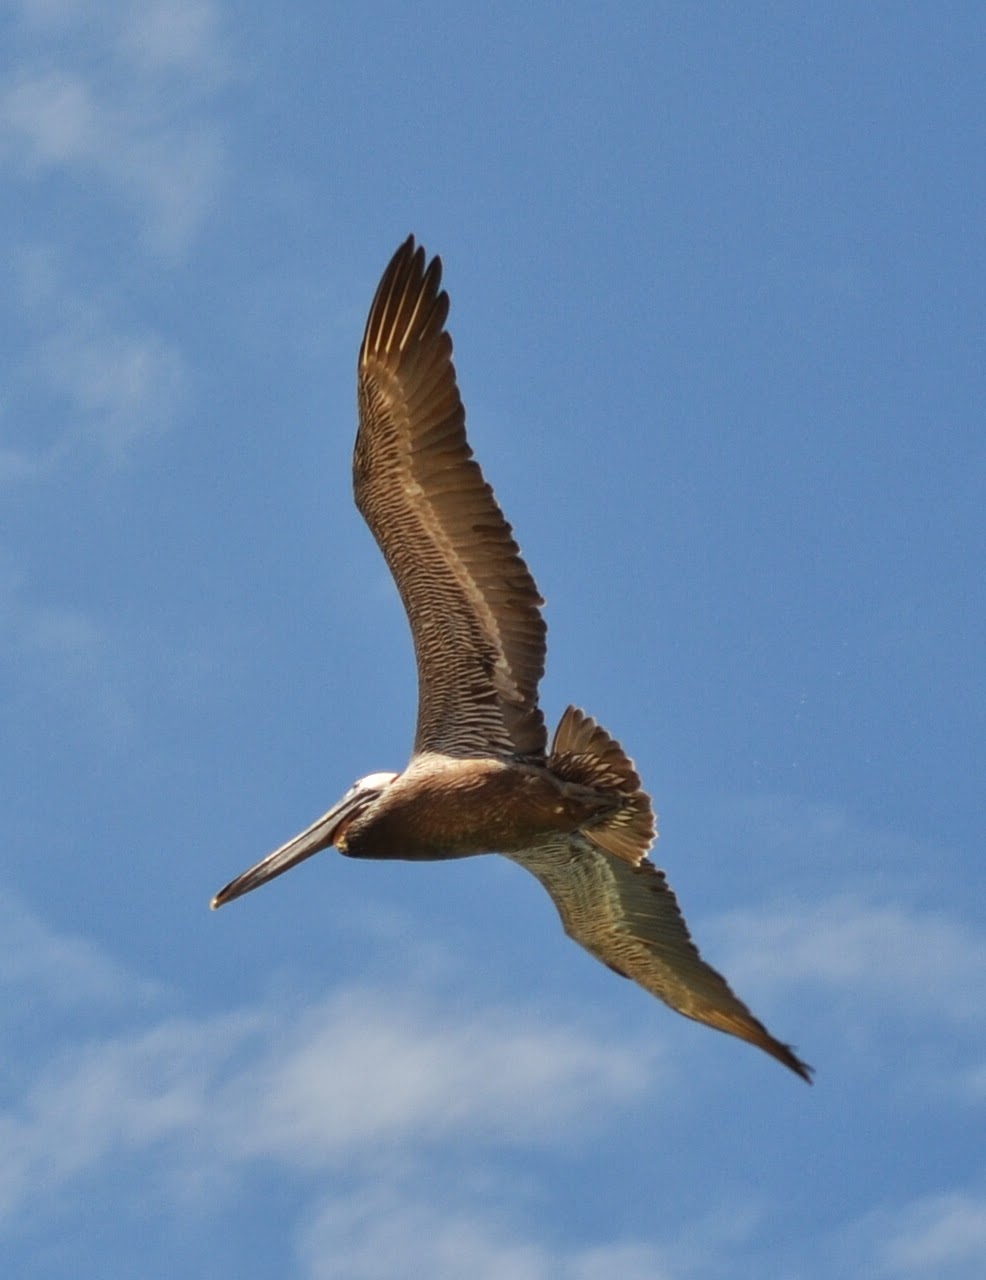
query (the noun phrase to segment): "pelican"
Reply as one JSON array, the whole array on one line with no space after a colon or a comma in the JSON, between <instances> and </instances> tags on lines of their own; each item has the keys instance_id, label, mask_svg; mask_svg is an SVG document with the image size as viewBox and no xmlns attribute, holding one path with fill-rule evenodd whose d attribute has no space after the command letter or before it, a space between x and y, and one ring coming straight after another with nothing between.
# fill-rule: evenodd
<instances>
[{"instance_id":1,"label":"pelican","mask_svg":"<svg viewBox=\"0 0 986 1280\"><path fill-rule=\"evenodd\" d=\"M631 979L679 1013L758 1046L810 1083L812 1071L789 1046L775 1039L696 949L667 878L646 856L656 836L655 815L631 759L607 731L577 707L567 707L548 747L545 722L537 700L547 650L541 596L469 445L446 324L450 300L441 286L442 266L409 236L383 273L369 313L358 361L358 428L353 465L355 500L383 553L408 615L417 661L419 700L414 750L403 773L375 772L359 780L324 816L221 889L210 903L215 910L331 846L353 858L437 860L498 852L531 872L551 895L567 934L620 976Z\"/></svg>"}]
</instances>

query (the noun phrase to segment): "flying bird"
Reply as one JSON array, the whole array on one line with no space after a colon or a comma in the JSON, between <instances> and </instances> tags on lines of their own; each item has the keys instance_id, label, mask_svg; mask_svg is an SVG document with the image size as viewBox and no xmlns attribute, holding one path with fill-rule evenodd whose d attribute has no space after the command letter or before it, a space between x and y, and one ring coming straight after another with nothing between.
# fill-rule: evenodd
<instances>
[{"instance_id":1,"label":"flying bird","mask_svg":"<svg viewBox=\"0 0 986 1280\"><path fill-rule=\"evenodd\" d=\"M811 1069L769 1032L696 949L667 878L646 856L656 836L655 815L631 759L607 731L577 707L567 707L549 744L537 694L547 647L542 598L469 444L446 323L449 307L438 256L429 261L411 236L400 246L384 273L372 303L358 360L358 427L353 466L356 505L376 538L399 590L410 624L417 661L419 700L413 753L403 773L379 772L361 778L327 814L220 890L210 904L217 909L330 846L351 858L441 860L497 851L535 875L553 899L566 933L616 973L631 979L681 1014L757 1045L810 1083Z\"/></svg>"}]
</instances>

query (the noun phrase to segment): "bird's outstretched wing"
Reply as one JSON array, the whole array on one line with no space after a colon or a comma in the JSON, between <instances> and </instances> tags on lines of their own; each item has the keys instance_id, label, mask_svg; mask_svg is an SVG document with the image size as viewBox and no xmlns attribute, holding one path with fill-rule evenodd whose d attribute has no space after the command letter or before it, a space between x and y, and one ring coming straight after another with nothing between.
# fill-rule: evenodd
<instances>
[{"instance_id":1,"label":"bird's outstretched wing","mask_svg":"<svg viewBox=\"0 0 986 1280\"><path fill-rule=\"evenodd\" d=\"M409 236L386 269L371 308L360 353L358 376L359 429L354 456L354 494L394 577L408 615L417 658L420 699L414 752L434 751L454 755L508 755L543 762L546 740L544 721L537 703L537 687L544 670L545 626L540 613L541 597L466 439L465 418L452 361L452 340L444 327L450 302L441 287L441 261L436 257L426 266L425 252Z\"/></svg>"},{"instance_id":2,"label":"bird's outstretched wing","mask_svg":"<svg viewBox=\"0 0 986 1280\"><path fill-rule=\"evenodd\" d=\"M702 959L663 872L644 857L636 866L605 851L580 834L554 837L540 846L508 856L534 874L552 897L568 935L616 972L638 983L681 1014L756 1045L811 1083L811 1070L787 1045L775 1039L730 988L725 979Z\"/></svg>"}]
</instances>

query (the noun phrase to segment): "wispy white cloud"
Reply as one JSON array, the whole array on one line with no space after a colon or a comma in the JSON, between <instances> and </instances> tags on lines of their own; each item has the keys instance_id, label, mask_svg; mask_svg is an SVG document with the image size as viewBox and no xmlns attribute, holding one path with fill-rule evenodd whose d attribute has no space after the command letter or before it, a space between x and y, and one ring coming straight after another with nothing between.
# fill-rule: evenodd
<instances>
[{"instance_id":1,"label":"wispy white cloud","mask_svg":"<svg viewBox=\"0 0 986 1280\"><path fill-rule=\"evenodd\" d=\"M271 1054L262 1056L255 1070L229 1083L228 1114L250 1114L249 1132L236 1127L229 1140L243 1155L264 1154L306 1164L332 1162L413 1135L429 1144L462 1138L511 1144L519 1134L525 1144L559 1137L576 1115L587 1125L599 1110L640 1095L647 1086L650 1055L605 1047L581 1031L536 1021L517 1010L484 1009L478 1017L447 1016L422 1001L367 989L343 994L306 1013L270 1037Z\"/></svg>"},{"instance_id":2,"label":"wispy white cloud","mask_svg":"<svg viewBox=\"0 0 986 1280\"><path fill-rule=\"evenodd\" d=\"M8 716L16 706L45 706L45 720L54 712L64 730L74 716L114 738L123 738L131 732L135 717L120 674L125 667L114 642L96 616L84 611L38 599L15 560L0 547L0 676L6 677Z\"/></svg>"},{"instance_id":3,"label":"wispy white cloud","mask_svg":"<svg viewBox=\"0 0 986 1280\"><path fill-rule=\"evenodd\" d=\"M845 805L776 794L762 794L733 800L734 815L728 815L731 848L741 841L758 857L776 858L783 868L784 883L805 885L812 896L831 894L834 884L851 884L855 892L874 897L887 891L887 867L895 868L900 876L894 887L900 890L900 899L921 906L919 895L934 886L934 868L941 863L942 850L906 830L864 824Z\"/></svg>"},{"instance_id":4,"label":"wispy white cloud","mask_svg":"<svg viewBox=\"0 0 986 1280\"><path fill-rule=\"evenodd\" d=\"M0 169L8 189L18 183L27 196L34 181L52 179L63 184L49 192L33 245L10 241L0 284L3 306L11 311L5 384L0 399L0 482L39 479L87 449L115 463L125 459L137 441L171 425L187 391L187 365L173 340L145 319L134 322L115 282L116 254L103 261L96 281L93 263L79 257L74 218L87 227L93 201L105 203L100 226L119 212L140 232L135 238L121 222L119 237L173 259L183 254L217 197L223 168L223 145L214 107L215 93L226 77L223 44L214 6L201 0L112 0L103 4L27 3L16 6L20 21L11 25L6 76L0 79Z\"/></svg>"},{"instance_id":5,"label":"wispy white cloud","mask_svg":"<svg viewBox=\"0 0 986 1280\"><path fill-rule=\"evenodd\" d=\"M882 1207L866 1213L846 1227L826 1265L827 1273L842 1276L870 1275L880 1280L980 1280L986 1263L986 1195L980 1190L965 1189L919 1196L891 1207Z\"/></svg>"},{"instance_id":6,"label":"wispy white cloud","mask_svg":"<svg viewBox=\"0 0 986 1280\"><path fill-rule=\"evenodd\" d=\"M575 1127L583 1133L633 1104L649 1088L648 1054L636 1047L607 1045L587 1033L510 1008L446 1012L416 990L349 990L314 1005L292 1009L265 1003L240 1011L197 1018L164 1016L160 992L125 975L79 939L62 938L15 904L5 910L23 954L0 950L0 981L8 990L31 985L53 1003L52 989L63 980L62 995L97 1006L108 993L130 995L132 1029L101 1035L89 1021L83 1036L68 1023L49 1040L57 1046L39 1072L22 1073L22 1089L0 1114L0 1213L9 1220L41 1214L44 1198L68 1182L102 1177L106 1170L153 1150L156 1170L163 1177L170 1166L182 1180L220 1178L258 1163L303 1171L317 1169L360 1183L382 1159L392 1172L408 1161L419 1163L452 1144L486 1150L564 1144Z\"/></svg>"},{"instance_id":7,"label":"wispy white cloud","mask_svg":"<svg viewBox=\"0 0 986 1280\"><path fill-rule=\"evenodd\" d=\"M144 2L119 5L118 45L123 53L147 68L158 69L165 68L191 72L201 77L205 84L221 83L227 73L216 6L207 0L144 0Z\"/></svg>"},{"instance_id":8,"label":"wispy white cloud","mask_svg":"<svg viewBox=\"0 0 986 1280\"><path fill-rule=\"evenodd\" d=\"M787 901L724 913L703 922L702 933L708 949L734 984L773 1027L783 1025L818 1071L820 1083L836 1062L884 1074L888 1088L926 1103L931 1097L979 1107L986 1096L982 1066L986 1011L981 978L986 969L986 933L949 914L846 892L799 902Z\"/></svg>"},{"instance_id":9,"label":"wispy white cloud","mask_svg":"<svg viewBox=\"0 0 986 1280\"><path fill-rule=\"evenodd\" d=\"M348 993L292 1016L266 1007L209 1019L164 1021L147 1031L67 1046L16 1109L3 1118L8 1156L7 1196L31 1194L32 1171L46 1170L45 1183L97 1167L109 1152L209 1135L210 1150L228 1161L274 1160L296 1168L365 1166L381 1151L412 1143L416 1151L461 1139L498 1145L562 1140L572 1119L626 1105L646 1088L646 1064L624 1047L610 1049L571 1029L535 1025L521 1013L447 1017L410 994L367 991ZM19 1177L10 1180L10 1152Z\"/></svg>"},{"instance_id":10,"label":"wispy white cloud","mask_svg":"<svg viewBox=\"0 0 986 1280\"><path fill-rule=\"evenodd\" d=\"M761 987L821 984L894 1009L906 1007L911 1015L980 1023L986 1014L980 977L986 970L986 937L944 914L888 903L872 903L846 893L809 903L771 909L733 911L713 922L729 953L728 968L737 981Z\"/></svg>"},{"instance_id":11,"label":"wispy white cloud","mask_svg":"<svg viewBox=\"0 0 986 1280\"><path fill-rule=\"evenodd\" d=\"M91 160L99 149L103 127L91 91L80 76L55 71L30 77L25 76L7 88L3 96L1 122L10 136L18 134L25 145L27 161L42 167Z\"/></svg>"},{"instance_id":12,"label":"wispy white cloud","mask_svg":"<svg viewBox=\"0 0 986 1280\"><path fill-rule=\"evenodd\" d=\"M132 622L114 606L88 608L54 598L25 566L25 560L0 544L0 697L11 736L22 732L28 740L23 745L50 755L53 726L57 726L56 750L65 747L111 753L134 744L146 722L163 705L200 705L203 699L224 695L236 670L215 635L206 633L194 623L179 633L159 629L152 631Z\"/></svg>"},{"instance_id":13,"label":"wispy white cloud","mask_svg":"<svg viewBox=\"0 0 986 1280\"><path fill-rule=\"evenodd\" d=\"M522 1225L493 1209L421 1200L392 1188L373 1187L324 1205L302 1236L298 1253L308 1280L400 1280L426 1274L434 1280L460 1280L464 1275L479 1280L607 1280L671 1280L672 1274L656 1246L640 1243L623 1243L593 1247L552 1246L532 1238Z\"/></svg>"},{"instance_id":14,"label":"wispy white cloud","mask_svg":"<svg viewBox=\"0 0 986 1280\"><path fill-rule=\"evenodd\" d=\"M83 434L99 445L106 457L116 462L122 459L136 440L169 424L183 393L184 366L176 350L158 334L115 332L94 307L72 313L64 307L61 319L43 341L39 353L40 370L50 392L63 396L77 412ZM72 435L63 437L62 448L67 447Z\"/></svg>"},{"instance_id":15,"label":"wispy white cloud","mask_svg":"<svg viewBox=\"0 0 986 1280\"><path fill-rule=\"evenodd\" d=\"M614 1045L583 1029L512 1006L442 1005L413 979L403 988L351 987L315 1003L264 1000L250 1007L191 1018L167 1014L173 995L126 973L86 940L59 935L19 903L0 902L0 986L4 995L27 990L56 1019L62 1001L93 1012L81 1025L62 1021L46 1039L45 1064L5 1081L9 1100L0 1114L0 1223L44 1222L47 1202L64 1188L98 1186L131 1167L149 1165L179 1211L207 1186L234 1206L256 1173L290 1172L299 1191L294 1232L299 1272L309 1280L395 1280L403 1275L517 1277L521 1280L599 1280L617 1274L629 1280L700 1280L734 1272L736 1258L762 1263L770 1215L751 1205L708 1205L701 1217L606 1240L560 1238L535 1217L536 1179L521 1187L497 1168L520 1150L565 1153L626 1122L662 1078L649 1051L623 1041ZM986 1236L986 1199L960 1188L893 1210L872 1210L819 1242L797 1275L857 1275L843 1260L865 1258L868 1273L894 1280L973 1280ZM101 1033L97 1011L112 1002L114 1031ZM832 982L830 966L801 959L801 968Z\"/></svg>"},{"instance_id":16,"label":"wispy white cloud","mask_svg":"<svg viewBox=\"0 0 986 1280\"><path fill-rule=\"evenodd\" d=\"M239 1018L227 1017L202 1025L179 1021L162 1023L148 1032L101 1040L95 1038L64 1047L23 1096L0 1117L0 1216L13 1220L25 1210L36 1219L41 1215L40 1200L71 1179L98 1171L107 1159L194 1135L197 1125L208 1116L208 1090L218 1068L243 1033Z\"/></svg>"},{"instance_id":17,"label":"wispy white cloud","mask_svg":"<svg viewBox=\"0 0 986 1280\"><path fill-rule=\"evenodd\" d=\"M81 936L58 933L11 894L0 893L0 988L5 994L3 1011L9 1015L20 994L28 997L35 1017L40 1006L89 1008L144 1001L158 991L156 984L136 979L121 967L107 958L96 946Z\"/></svg>"},{"instance_id":18,"label":"wispy white cloud","mask_svg":"<svg viewBox=\"0 0 986 1280\"><path fill-rule=\"evenodd\" d=\"M167 1201L182 1213L204 1186L233 1203L247 1190L251 1170L288 1170L301 1177L295 1233L299 1273L313 1280L395 1280L404 1275L535 1280L658 1280L712 1274L706 1264L750 1239L757 1217L723 1210L701 1223L677 1224L667 1243L651 1238L571 1242L536 1224L527 1201L533 1189L497 1170L498 1159L517 1149L581 1147L639 1105L651 1086L651 1055L638 1045L614 1045L566 1024L511 1007L443 1008L418 990L349 989L319 1003L293 1008L267 1002L236 1012L196 1018L161 1016L167 993L152 993L80 940L61 937L19 905L7 913L27 954L24 965L0 964L0 982L48 988L67 964L77 971L68 993L95 1008L108 992L133 1001L133 1027L120 1033L62 1033L61 1043L0 1112L0 1230L41 1224L68 1187L86 1188L150 1160L155 1180L169 1187Z\"/></svg>"},{"instance_id":19,"label":"wispy white cloud","mask_svg":"<svg viewBox=\"0 0 986 1280\"><path fill-rule=\"evenodd\" d=\"M187 385L185 363L174 345L145 325L128 327L113 317L108 299L85 295L67 281L53 253L35 248L13 255L8 278L8 305L19 305L23 337L20 358L12 358L6 403L0 407L0 481L38 479L78 456L95 453L115 465L126 460L140 439L168 428L181 408Z\"/></svg>"},{"instance_id":20,"label":"wispy white cloud","mask_svg":"<svg viewBox=\"0 0 986 1280\"><path fill-rule=\"evenodd\" d=\"M136 214L145 242L161 252L176 254L189 242L216 196L224 164L220 127L208 105L209 96L223 80L223 62L214 8L200 0L162 0L149 4L122 1L98 6L22 4L19 66L0 89L0 152L23 175L62 171L83 182L97 184L124 203Z\"/></svg>"},{"instance_id":21,"label":"wispy white cloud","mask_svg":"<svg viewBox=\"0 0 986 1280\"><path fill-rule=\"evenodd\" d=\"M298 1256L307 1280L399 1280L425 1274L438 1280L456 1280L465 1275L483 1280L595 1280L682 1280L736 1273L732 1264L754 1243L762 1225L762 1216L753 1208L719 1204L694 1220L664 1223L645 1238L616 1239L602 1244L556 1238L533 1223L520 1205L500 1202L487 1191L471 1196L468 1187L432 1187L433 1194L423 1199L419 1186L390 1185L384 1178L355 1192L334 1197L319 1208L298 1236Z\"/></svg>"},{"instance_id":22,"label":"wispy white cloud","mask_svg":"<svg viewBox=\"0 0 986 1280\"><path fill-rule=\"evenodd\" d=\"M936 1280L978 1280L986 1266L986 1195L974 1196L965 1192L924 1197L912 1203L896 1215L896 1222L878 1252L878 1265L884 1275L918 1280L926 1277Z\"/></svg>"}]
</instances>

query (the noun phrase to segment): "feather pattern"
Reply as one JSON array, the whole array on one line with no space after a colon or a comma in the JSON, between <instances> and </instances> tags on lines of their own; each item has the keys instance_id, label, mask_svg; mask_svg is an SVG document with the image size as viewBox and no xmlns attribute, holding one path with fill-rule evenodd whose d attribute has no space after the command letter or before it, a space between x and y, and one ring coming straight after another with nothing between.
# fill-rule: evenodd
<instances>
[{"instance_id":1,"label":"feather pattern","mask_svg":"<svg viewBox=\"0 0 986 1280\"><path fill-rule=\"evenodd\" d=\"M642 789L635 767L619 743L597 722L578 708L570 705L563 715L553 737L548 767L555 776L617 796L619 804L615 811L598 823L584 828L584 834L599 847L633 865L639 865L656 838L656 824L650 798Z\"/></svg>"},{"instance_id":2,"label":"feather pattern","mask_svg":"<svg viewBox=\"0 0 986 1280\"><path fill-rule=\"evenodd\" d=\"M583 835L552 837L535 848L506 855L537 877L553 899L567 934L615 972L631 979L683 1015L757 1045L810 1083L812 1070L796 1056L791 1047L775 1039L730 988L725 979L701 957L663 872L645 858L636 866L606 852Z\"/></svg>"},{"instance_id":3,"label":"feather pattern","mask_svg":"<svg viewBox=\"0 0 986 1280\"><path fill-rule=\"evenodd\" d=\"M466 439L464 413L452 361L452 341L445 328L449 305L447 294L440 290L441 262L436 256L426 267L424 250L409 237L388 265L372 304L360 353L358 372L359 427L354 458L354 496L388 563L409 618L417 660L419 705L414 751L458 756L497 755L543 763L547 735L536 689L544 669L546 630L539 608L543 601Z\"/></svg>"}]
</instances>

